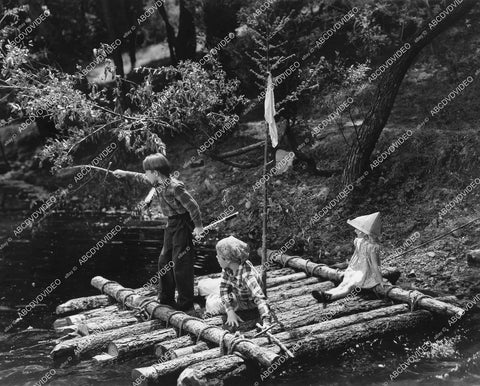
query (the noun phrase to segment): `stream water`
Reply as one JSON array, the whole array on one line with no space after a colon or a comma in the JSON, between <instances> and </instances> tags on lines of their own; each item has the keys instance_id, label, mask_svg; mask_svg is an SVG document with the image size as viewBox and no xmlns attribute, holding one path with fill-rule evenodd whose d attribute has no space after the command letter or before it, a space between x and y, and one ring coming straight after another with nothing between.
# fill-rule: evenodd
<instances>
[{"instance_id":1,"label":"stream water","mask_svg":"<svg viewBox=\"0 0 480 386\"><path fill-rule=\"evenodd\" d=\"M114 216L81 214L81 216L53 214L43 221L36 234L14 238L11 243L0 252L0 341L0 385L131 385L130 374L132 368L153 363L152 358L141 358L111 365L96 365L90 360L62 368L54 366L49 356L55 336L51 328L56 305L69 299L99 293L88 284L93 276L101 275L133 288L143 285L155 272L162 237L161 229L145 227L126 227L84 264L78 265L78 259L117 224L122 224L122 218ZM381 385L390 380L390 374L428 339L435 334L431 331L420 331L409 335L380 340L350 348L347 352L298 364L287 371L282 369L264 383L274 385ZM422 357L390 383L398 385L424 384L429 385L480 385L480 359L476 355L480 350L479 317L474 315L445 342L432 349L433 357ZM62 281L42 302L12 327L12 323L18 318L18 311L34 299L55 280ZM11 236L12 230L25 218L21 215L2 215L0 226L0 241ZM198 258L196 274L203 274L219 268L210 262L216 260L207 254ZM40 381L48 372L53 376L45 384ZM244 379L237 382L242 385L253 383Z\"/></svg>"}]
</instances>

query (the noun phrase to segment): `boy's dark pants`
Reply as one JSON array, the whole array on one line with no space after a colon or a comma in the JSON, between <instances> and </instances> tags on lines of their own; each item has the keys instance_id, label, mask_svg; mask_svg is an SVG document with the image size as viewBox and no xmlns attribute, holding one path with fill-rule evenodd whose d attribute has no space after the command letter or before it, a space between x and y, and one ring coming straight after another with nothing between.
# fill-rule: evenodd
<instances>
[{"instance_id":1,"label":"boy's dark pants","mask_svg":"<svg viewBox=\"0 0 480 386\"><path fill-rule=\"evenodd\" d=\"M187 310L193 307L194 283L194 259L192 233L194 226L189 214L185 213L180 215L173 216L168 218L168 223L164 233L164 244L158 262L158 268L160 277L159 284L159 299L161 303L173 305L175 297L175 286L178 292L177 308L181 310Z\"/></svg>"}]
</instances>

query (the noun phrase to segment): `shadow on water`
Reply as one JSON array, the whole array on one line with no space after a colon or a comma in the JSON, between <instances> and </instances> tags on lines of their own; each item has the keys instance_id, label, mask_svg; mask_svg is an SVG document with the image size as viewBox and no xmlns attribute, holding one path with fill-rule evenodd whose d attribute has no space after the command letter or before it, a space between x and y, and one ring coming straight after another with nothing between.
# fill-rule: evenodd
<instances>
[{"instance_id":1,"label":"shadow on water","mask_svg":"<svg viewBox=\"0 0 480 386\"><path fill-rule=\"evenodd\" d=\"M131 385L130 374L132 368L153 363L154 358L144 357L109 365L98 365L89 360L56 368L48 354L53 347L52 340L57 337L51 329L56 305L72 298L98 294L89 284L92 276L101 275L132 288L140 287L155 274L163 235L158 224L129 224L110 242L100 249L84 264L79 265L79 258L116 225L122 223L122 216L94 215L77 216L57 214L48 217L32 237L14 240L0 254L0 325L2 331L18 318L18 311L34 299L50 284L58 278L62 283L43 299L41 304L30 312L6 333L0 333L0 385L34 385L50 372L49 385ZM320 357L287 368L283 367L268 379L265 383L279 385L381 385L390 380L390 374L431 336L423 331L406 337L395 337L393 344L390 340L371 342L325 358ZM458 352L452 353L447 346L433 357L423 358L413 364L391 383L398 385L465 385L480 384L480 334L478 330L479 316L475 314L453 338L451 345ZM199 275L219 270L212 247L198 251L195 273ZM24 219L13 216L3 217L0 226L0 235L3 239L11 229ZM246 381L240 380L234 384L244 385ZM209 245L213 246L214 241L210 240Z\"/></svg>"}]
</instances>

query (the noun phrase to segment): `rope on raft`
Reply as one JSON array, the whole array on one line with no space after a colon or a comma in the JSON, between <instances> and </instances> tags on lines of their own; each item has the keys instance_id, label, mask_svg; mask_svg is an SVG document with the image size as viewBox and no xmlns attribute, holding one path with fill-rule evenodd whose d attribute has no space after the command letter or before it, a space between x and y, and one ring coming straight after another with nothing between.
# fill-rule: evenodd
<instances>
[{"instance_id":1,"label":"rope on raft","mask_svg":"<svg viewBox=\"0 0 480 386\"><path fill-rule=\"evenodd\" d=\"M196 343L197 344L199 343L202 335L207 329L211 328L215 328L215 326L211 325L207 325L201 329L197 336Z\"/></svg>"},{"instance_id":2,"label":"rope on raft","mask_svg":"<svg viewBox=\"0 0 480 386\"><path fill-rule=\"evenodd\" d=\"M105 286L108 284L116 284L120 285L119 284L118 282L109 280L110 281L107 281L102 285L101 290L102 293L106 293L104 291Z\"/></svg>"},{"instance_id":3,"label":"rope on raft","mask_svg":"<svg viewBox=\"0 0 480 386\"><path fill-rule=\"evenodd\" d=\"M180 322L180 324L178 332L178 337L182 336L182 332L184 323L188 321L195 320L195 321L199 321L203 322L203 320L202 320L197 317L190 316L185 318Z\"/></svg>"},{"instance_id":4,"label":"rope on raft","mask_svg":"<svg viewBox=\"0 0 480 386\"><path fill-rule=\"evenodd\" d=\"M410 311L412 312L417 309L418 302L425 298L432 298L431 296L424 294L421 292L417 290L409 290L408 293L409 299ZM388 287L388 288L385 292L385 298L389 298L389 295L392 290L396 288L398 289L402 289L401 287L394 285L392 285Z\"/></svg>"}]
</instances>

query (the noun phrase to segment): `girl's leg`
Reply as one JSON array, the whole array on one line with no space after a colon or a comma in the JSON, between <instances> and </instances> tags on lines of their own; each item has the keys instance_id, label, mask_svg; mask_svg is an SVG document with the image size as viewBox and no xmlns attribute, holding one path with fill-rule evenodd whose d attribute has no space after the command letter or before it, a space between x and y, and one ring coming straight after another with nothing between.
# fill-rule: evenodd
<instances>
[{"instance_id":1,"label":"girl's leg","mask_svg":"<svg viewBox=\"0 0 480 386\"><path fill-rule=\"evenodd\" d=\"M339 286L324 292L328 295L330 295L330 300L332 301L340 299L346 297L357 286L354 285L339 285Z\"/></svg>"}]
</instances>

